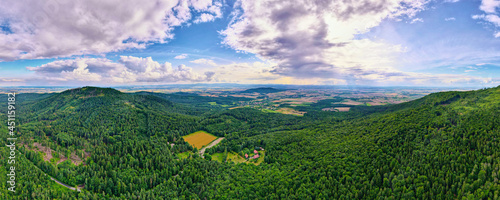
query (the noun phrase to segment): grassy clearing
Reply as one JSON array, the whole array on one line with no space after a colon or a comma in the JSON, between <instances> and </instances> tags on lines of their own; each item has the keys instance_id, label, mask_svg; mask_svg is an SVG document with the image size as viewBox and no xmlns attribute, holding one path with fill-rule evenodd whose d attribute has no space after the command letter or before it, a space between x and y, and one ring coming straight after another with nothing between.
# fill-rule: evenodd
<instances>
[{"instance_id":1,"label":"grassy clearing","mask_svg":"<svg viewBox=\"0 0 500 200\"><path fill-rule=\"evenodd\" d=\"M179 158L180 159L184 159L188 158L191 153L192 152L189 151L185 152L177 154L177 155Z\"/></svg>"},{"instance_id":2,"label":"grassy clearing","mask_svg":"<svg viewBox=\"0 0 500 200\"><path fill-rule=\"evenodd\" d=\"M57 166L58 161L59 163L60 158L59 158L54 157L50 159L50 163L54 165L55 166Z\"/></svg>"},{"instance_id":3,"label":"grassy clearing","mask_svg":"<svg viewBox=\"0 0 500 200\"><path fill-rule=\"evenodd\" d=\"M281 112L273 111L275 110L265 109L260 110L267 113L279 113Z\"/></svg>"},{"instance_id":4,"label":"grassy clearing","mask_svg":"<svg viewBox=\"0 0 500 200\"><path fill-rule=\"evenodd\" d=\"M253 164L258 165L260 165L264 160L265 155L265 151L259 151L260 155L260 156L255 164L254 162Z\"/></svg>"},{"instance_id":5,"label":"grassy clearing","mask_svg":"<svg viewBox=\"0 0 500 200\"><path fill-rule=\"evenodd\" d=\"M256 162L250 162L250 160L248 161L243 157L234 152L228 152L227 161L228 162L233 162L237 164L240 163L250 163L256 165L260 165L264 160L265 155L265 151L259 151L260 155ZM220 162L223 162L224 153L215 153L210 156L212 156L212 160Z\"/></svg>"},{"instance_id":6,"label":"grassy clearing","mask_svg":"<svg viewBox=\"0 0 500 200\"><path fill-rule=\"evenodd\" d=\"M214 160L222 163L223 161L224 154L222 153L213 153L215 154L211 155L212 156L212 160Z\"/></svg>"},{"instance_id":7,"label":"grassy clearing","mask_svg":"<svg viewBox=\"0 0 500 200\"><path fill-rule=\"evenodd\" d=\"M184 136L183 137L184 140L194 147L200 149L204 146L209 144L216 139L217 139L217 137L208 133L204 131L197 131L197 132Z\"/></svg>"},{"instance_id":8,"label":"grassy clearing","mask_svg":"<svg viewBox=\"0 0 500 200\"><path fill-rule=\"evenodd\" d=\"M310 102L302 102L304 103L300 104L294 105L298 107L301 106L311 106L312 103Z\"/></svg>"},{"instance_id":9,"label":"grassy clearing","mask_svg":"<svg viewBox=\"0 0 500 200\"><path fill-rule=\"evenodd\" d=\"M246 162L245 158L244 158L240 156L236 153L232 152L229 152L228 155L227 160L228 162L241 163Z\"/></svg>"},{"instance_id":10,"label":"grassy clearing","mask_svg":"<svg viewBox=\"0 0 500 200\"><path fill-rule=\"evenodd\" d=\"M278 110L276 111L279 112L283 114L288 114L300 116L302 116L307 112L303 112L295 110L291 108L281 108Z\"/></svg>"}]
</instances>

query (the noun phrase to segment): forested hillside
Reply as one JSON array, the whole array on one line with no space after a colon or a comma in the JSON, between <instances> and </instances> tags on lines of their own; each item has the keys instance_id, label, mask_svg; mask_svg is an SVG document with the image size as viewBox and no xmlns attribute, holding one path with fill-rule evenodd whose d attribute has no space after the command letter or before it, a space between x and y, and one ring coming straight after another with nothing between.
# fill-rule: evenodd
<instances>
[{"instance_id":1,"label":"forested hillside","mask_svg":"<svg viewBox=\"0 0 500 200\"><path fill-rule=\"evenodd\" d=\"M354 107L347 113L320 111L311 111L301 117L276 113L268 113L249 108L227 109L220 107L201 107L194 101L182 101L182 94L170 95L150 93L127 94L108 88L85 87L49 95L19 94L17 114L19 137L19 184L16 194L6 190L6 176L0 176L2 183L0 199L177 199L498 199L500 190L500 121L498 111L500 107L500 87L474 91L435 93L414 101L395 105ZM262 147L266 151L264 161L259 165L210 160L211 156L199 157L194 148L185 142L181 137L199 130L203 130L225 139L220 144L207 150L207 154L220 154L237 153ZM48 176L53 177L69 185L83 187L82 192L75 192L54 183ZM6 139L6 123L0 123L1 138ZM225 101L208 97L198 97L206 102ZM187 158L180 158L178 154L187 151L194 152ZM0 173L7 174L6 163L2 161ZM3 146L0 158L4 159L8 149ZM6 114L0 114L1 121L6 121ZM2 113L7 109L3 104Z\"/></svg>"}]
</instances>

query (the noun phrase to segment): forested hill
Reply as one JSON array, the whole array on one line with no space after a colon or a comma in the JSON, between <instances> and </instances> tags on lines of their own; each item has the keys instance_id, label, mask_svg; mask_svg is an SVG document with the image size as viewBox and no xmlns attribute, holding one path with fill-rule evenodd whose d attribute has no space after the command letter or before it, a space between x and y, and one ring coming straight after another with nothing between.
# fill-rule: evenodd
<instances>
[{"instance_id":1,"label":"forested hill","mask_svg":"<svg viewBox=\"0 0 500 200\"><path fill-rule=\"evenodd\" d=\"M23 99L19 106L20 151L19 192L13 195L0 187L0 199L44 199L48 198L117 199L498 199L500 190L500 118L498 112L500 108L500 87L466 92L445 92L432 94L417 100L396 105L355 107L349 113L313 112L300 117L243 108L228 110L206 110L193 112L189 102L173 103L162 95L120 93L116 90L86 87L44 97L33 96L36 100ZM182 152L197 151L184 142L181 136L198 130L203 130L227 138L218 145L207 150L208 154L226 155L222 161L210 160L211 156L200 157L195 153L183 159L177 156ZM232 162L226 157L262 146L265 150L265 161L259 165ZM51 182L43 173L48 174L70 185L85 185L81 193L70 191ZM6 166L6 150L4 146L0 155L2 166ZM53 159L47 159L47 153L36 148L50 147ZM0 134L5 138L7 128L1 123ZM4 168L0 168L0 174L7 174ZM6 176L0 176L0 181L6 182ZM71 158L61 163L61 158ZM81 163L72 161L81 159Z\"/></svg>"},{"instance_id":2,"label":"forested hill","mask_svg":"<svg viewBox=\"0 0 500 200\"><path fill-rule=\"evenodd\" d=\"M285 90L273 88L271 87L258 87L260 88L256 88L248 89L240 92L243 93L263 93L261 94L273 93L285 91Z\"/></svg>"}]
</instances>

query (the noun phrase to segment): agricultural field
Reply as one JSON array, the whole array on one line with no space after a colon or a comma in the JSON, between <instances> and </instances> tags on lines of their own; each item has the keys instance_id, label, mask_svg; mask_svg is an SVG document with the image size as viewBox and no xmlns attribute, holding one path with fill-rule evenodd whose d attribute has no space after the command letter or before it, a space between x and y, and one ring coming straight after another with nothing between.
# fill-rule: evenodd
<instances>
[{"instance_id":1,"label":"agricultural field","mask_svg":"<svg viewBox=\"0 0 500 200\"><path fill-rule=\"evenodd\" d=\"M350 110L350 107L335 107L335 109L341 112L346 112Z\"/></svg>"},{"instance_id":2,"label":"agricultural field","mask_svg":"<svg viewBox=\"0 0 500 200\"><path fill-rule=\"evenodd\" d=\"M217 137L208 133L204 131L198 131L191 134L184 136L183 137L184 140L194 147L200 149L204 146L209 144L216 139L217 139Z\"/></svg>"},{"instance_id":3,"label":"agricultural field","mask_svg":"<svg viewBox=\"0 0 500 200\"><path fill-rule=\"evenodd\" d=\"M439 89L425 88L417 89L413 88L377 88L362 87L354 89L343 88L305 89L296 89L276 90L273 92L252 92L253 97L247 96L251 93L242 93L241 91L222 91L219 95L226 94L227 96L240 97L244 97L249 98L244 101L234 101L228 109L234 109L248 107L271 113L277 113L302 116L307 113L313 111L349 112L352 107L380 106L384 105L397 104L420 98L432 92L439 91ZM259 91L257 88L251 91Z\"/></svg>"},{"instance_id":4,"label":"agricultural field","mask_svg":"<svg viewBox=\"0 0 500 200\"><path fill-rule=\"evenodd\" d=\"M307 112L301 112L291 108L281 108L276 111L283 114L290 114L295 115L302 116Z\"/></svg>"}]
</instances>

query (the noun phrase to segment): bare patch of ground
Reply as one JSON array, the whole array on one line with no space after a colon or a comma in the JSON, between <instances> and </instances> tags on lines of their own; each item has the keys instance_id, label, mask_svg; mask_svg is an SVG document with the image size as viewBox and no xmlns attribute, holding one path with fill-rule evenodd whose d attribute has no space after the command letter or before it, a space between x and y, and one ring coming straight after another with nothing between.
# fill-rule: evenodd
<instances>
[{"instance_id":1,"label":"bare patch of ground","mask_svg":"<svg viewBox=\"0 0 500 200\"><path fill-rule=\"evenodd\" d=\"M243 108L243 106L239 106L235 107L229 108L230 110L239 108Z\"/></svg>"},{"instance_id":2,"label":"bare patch of ground","mask_svg":"<svg viewBox=\"0 0 500 200\"><path fill-rule=\"evenodd\" d=\"M44 154L43 158L45 162L46 161L51 161L49 160L53 158L52 154L53 150L52 151L49 147L45 147L40 144L41 143L34 142L32 146L33 146L33 149L29 148L27 144L23 144L23 145L25 148L39 152L43 152Z\"/></svg>"},{"instance_id":3,"label":"bare patch of ground","mask_svg":"<svg viewBox=\"0 0 500 200\"><path fill-rule=\"evenodd\" d=\"M350 107L335 107L335 109L341 112L346 112L350 110Z\"/></svg>"},{"instance_id":4,"label":"bare patch of ground","mask_svg":"<svg viewBox=\"0 0 500 200\"><path fill-rule=\"evenodd\" d=\"M332 107L333 108L323 108L322 111L334 111L334 112L338 111L338 110Z\"/></svg>"},{"instance_id":5,"label":"bare patch of ground","mask_svg":"<svg viewBox=\"0 0 500 200\"><path fill-rule=\"evenodd\" d=\"M33 147L34 148L30 149L27 144L23 144L24 147L28 149L38 152L43 152L44 154L43 158L45 162L46 161L50 162L50 161L53 157L54 150L50 149L50 147L46 147L40 144L40 143L35 142L33 143ZM74 152L70 154L70 158L69 158L72 163L76 165L79 165L83 163L82 159L78 156L77 156L75 152ZM60 159L58 160L57 164L59 164L67 160L68 158L60 153L59 156ZM90 157L90 153L86 152L85 152L84 156L86 157L84 158Z\"/></svg>"},{"instance_id":6,"label":"bare patch of ground","mask_svg":"<svg viewBox=\"0 0 500 200\"><path fill-rule=\"evenodd\" d=\"M70 159L72 163L78 166L79 165L83 162L81 158L74 153L73 152L70 156Z\"/></svg>"},{"instance_id":7,"label":"bare patch of ground","mask_svg":"<svg viewBox=\"0 0 500 200\"><path fill-rule=\"evenodd\" d=\"M60 156L60 158L58 162L57 161L57 165L67 160L67 158L63 156Z\"/></svg>"},{"instance_id":8,"label":"bare patch of ground","mask_svg":"<svg viewBox=\"0 0 500 200\"><path fill-rule=\"evenodd\" d=\"M349 105L360 105L365 104L361 102L357 102L349 99L350 100L345 101L347 102L343 102L340 104Z\"/></svg>"}]
</instances>

